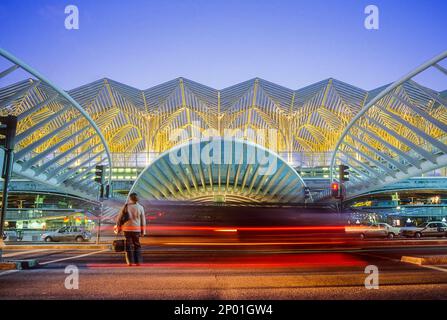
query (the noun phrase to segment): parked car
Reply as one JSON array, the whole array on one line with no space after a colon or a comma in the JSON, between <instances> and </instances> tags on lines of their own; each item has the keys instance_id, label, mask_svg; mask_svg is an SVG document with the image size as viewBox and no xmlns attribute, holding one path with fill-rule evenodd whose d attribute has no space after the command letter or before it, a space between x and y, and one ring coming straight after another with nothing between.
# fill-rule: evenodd
<instances>
[{"instance_id":1,"label":"parked car","mask_svg":"<svg viewBox=\"0 0 447 320\"><path fill-rule=\"evenodd\" d=\"M399 235L400 228L392 226L386 223L372 223L367 225L361 226L353 226L345 227L346 233L357 234L361 239L368 238L384 238L393 239L394 237Z\"/></svg>"},{"instance_id":2,"label":"parked car","mask_svg":"<svg viewBox=\"0 0 447 320\"><path fill-rule=\"evenodd\" d=\"M432 221L421 224L420 226L406 227L401 228L401 234L406 237L410 237L419 238L429 236L436 236L438 237L447 236L447 224L443 222L439 221Z\"/></svg>"},{"instance_id":3,"label":"parked car","mask_svg":"<svg viewBox=\"0 0 447 320\"><path fill-rule=\"evenodd\" d=\"M63 227L53 232L47 232L43 234L41 238L46 242L61 241L73 241L80 242L87 241L91 239L91 232L85 231L82 227L72 226L66 226L68 227Z\"/></svg>"},{"instance_id":4,"label":"parked car","mask_svg":"<svg viewBox=\"0 0 447 320\"><path fill-rule=\"evenodd\" d=\"M3 236L3 240L9 239L7 240L9 241L22 241L23 239L23 231L21 230L8 230L4 232Z\"/></svg>"}]
</instances>

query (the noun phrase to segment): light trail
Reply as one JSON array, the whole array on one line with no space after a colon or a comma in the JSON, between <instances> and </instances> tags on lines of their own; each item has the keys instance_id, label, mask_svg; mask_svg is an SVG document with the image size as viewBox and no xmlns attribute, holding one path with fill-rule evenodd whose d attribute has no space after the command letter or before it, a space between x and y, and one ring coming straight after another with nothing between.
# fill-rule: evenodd
<instances>
[{"instance_id":1,"label":"light trail","mask_svg":"<svg viewBox=\"0 0 447 320\"><path fill-rule=\"evenodd\" d=\"M152 231L211 231L230 232L253 231L265 232L270 231L341 231L345 232L345 226L279 226L271 227L255 226L251 227L237 226L218 226L220 227L212 226L147 226L145 230L149 232ZM100 230L112 230L114 226L102 226ZM135 226L135 231L139 231L141 229Z\"/></svg>"},{"instance_id":2,"label":"light trail","mask_svg":"<svg viewBox=\"0 0 447 320\"><path fill-rule=\"evenodd\" d=\"M191 246L189 245L196 246L257 246L280 245L308 245L331 244L346 244L346 242L332 242L329 241L325 242L243 242L245 243L239 242L171 242L163 243L163 245L176 246L176 245L183 246Z\"/></svg>"}]
</instances>

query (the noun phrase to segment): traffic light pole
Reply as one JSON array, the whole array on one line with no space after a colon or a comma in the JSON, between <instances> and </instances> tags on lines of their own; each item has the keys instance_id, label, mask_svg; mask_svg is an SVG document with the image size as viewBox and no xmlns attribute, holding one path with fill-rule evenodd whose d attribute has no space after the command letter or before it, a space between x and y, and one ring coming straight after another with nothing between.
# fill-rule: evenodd
<instances>
[{"instance_id":1,"label":"traffic light pole","mask_svg":"<svg viewBox=\"0 0 447 320\"><path fill-rule=\"evenodd\" d=\"M3 175L3 181L2 200L2 204L0 216L0 233L2 237L1 241L3 242L3 236L5 220L7 210L8 198L8 188L10 180L11 174L11 170L13 159L13 150L9 149L6 149L5 152L3 170L2 177ZM0 246L0 262L3 259L2 254L2 246Z\"/></svg>"},{"instance_id":2,"label":"traffic light pole","mask_svg":"<svg viewBox=\"0 0 447 320\"><path fill-rule=\"evenodd\" d=\"M340 213L343 213L343 201L345 197L346 192L344 183L345 181L349 181L349 171L348 173L349 168L350 167L342 164L340 165L339 166L339 196L340 202L339 207Z\"/></svg>"},{"instance_id":3,"label":"traffic light pole","mask_svg":"<svg viewBox=\"0 0 447 320\"><path fill-rule=\"evenodd\" d=\"M96 243L99 244L101 231L101 221L103 213L103 208L104 190L105 192L104 183L104 170L105 166L103 165L97 165L95 169L95 180L99 185L99 192L98 199L100 202L100 212L98 217L97 228Z\"/></svg>"},{"instance_id":4,"label":"traffic light pole","mask_svg":"<svg viewBox=\"0 0 447 320\"><path fill-rule=\"evenodd\" d=\"M100 240L101 226L101 221L103 213L103 200L101 197L100 202L100 213L98 219L98 227L96 240L96 244L99 244Z\"/></svg>"},{"instance_id":5,"label":"traffic light pole","mask_svg":"<svg viewBox=\"0 0 447 320\"><path fill-rule=\"evenodd\" d=\"M343 213L343 208L344 192L344 185L343 183L339 183L339 195L338 200L339 198L339 203L338 207L339 209L339 213Z\"/></svg>"},{"instance_id":6,"label":"traffic light pole","mask_svg":"<svg viewBox=\"0 0 447 320\"><path fill-rule=\"evenodd\" d=\"M3 183L2 198L2 204L0 214L0 261L4 260L3 259L2 252L4 246L3 237L4 227L6 216L7 209L8 205L8 189L12 170L14 151L16 130L17 126L17 117L10 115L4 117L0 117L0 134L5 137L0 139L2 147L4 150L4 158L2 172Z\"/></svg>"}]
</instances>

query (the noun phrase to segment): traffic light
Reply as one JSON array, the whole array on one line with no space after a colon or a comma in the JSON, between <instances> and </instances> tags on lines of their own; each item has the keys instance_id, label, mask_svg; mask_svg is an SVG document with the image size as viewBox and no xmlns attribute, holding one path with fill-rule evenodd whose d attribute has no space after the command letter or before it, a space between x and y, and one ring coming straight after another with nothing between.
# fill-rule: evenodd
<instances>
[{"instance_id":1,"label":"traffic light","mask_svg":"<svg viewBox=\"0 0 447 320\"><path fill-rule=\"evenodd\" d=\"M95 182L99 183L100 185L100 193L99 197L102 198L104 197L104 173L105 175L104 167L106 166L102 165L96 165L95 172Z\"/></svg>"},{"instance_id":2,"label":"traffic light","mask_svg":"<svg viewBox=\"0 0 447 320\"><path fill-rule=\"evenodd\" d=\"M13 150L14 148L16 132L17 124L17 117L10 115L4 117L0 117L0 135L2 136L0 139L0 146L8 150Z\"/></svg>"},{"instance_id":3,"label":"traffic light","mask_svg":"<svg viewBox=\"0 0 447 320\"><path fill-rule=\"evenodd\" d=\"M342 183L346 181L349 181L349 166L343 165L339 165L339 179L340 183Z\"/></svg>"},{"instance_id":4,"label":"traffic light","mask_svg":"<svg viewBox=\"0 0 447 320\"><path fill-rule=\"evenodd\" d=\"M310 189L309 187L305 187L304 190L304 199L310 199Z\"/></svg>"},{"instance_id":5,"label":"traffic light","mask_svg":"<svg viewBox=\"0 0 447 320\"><path fill-rule=\"evenodd\" d=\"M104 182L104 165L96 165L95 174L95 182L100 183L98 184L103 184Z\"/></svg>"},{"instance_id":6,"label":"traffic light","mask_svg":"<svg viewBox=\"0 0 447 320\"><path fill-rule=\"evenodd\" d=\"M341 197L340 196L340 186L338 182L333 182L331 185L331 193L332 197L337 198Z\"/></svg>"}]
</instances>

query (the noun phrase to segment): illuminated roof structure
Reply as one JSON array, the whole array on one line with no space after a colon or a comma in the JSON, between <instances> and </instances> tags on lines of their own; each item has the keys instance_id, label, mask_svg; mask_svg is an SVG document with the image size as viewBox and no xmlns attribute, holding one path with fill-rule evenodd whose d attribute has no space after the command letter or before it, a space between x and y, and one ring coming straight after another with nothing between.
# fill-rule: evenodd
<instances>
[{"instance_id":1,"label":"illuminated roof structure","mask_svg":"<svg viewBox=\"0 0 447 320\"><path fill-rule=\"evenodd\" d=\"M164 153L154 161L139 175L130 192L137 192L141 198L147 201L171 201L184 200L196 202L277 203L301 203L304 199L304 182L295 170L277 155L258 145L244 140L213 138L212 139L193 141L176 147Z\"/></svg>"},{"instance_id":2,"label":"illuminated roof structure","mask_svg":"<svg viewBox=\"0 0 447 320\"><path fill-rule=\"evenodd\" d=\"M184 78L179 78L145 90L139 90L109 79L103 79L69 91L70 95L82 105L103 130L110 146L111 152L138 152L147 151L159 153L185 141L170 142L169 135L173 130L185 128L190 132L190 138L200 138L200 133L205 130L213 129L223 135L225 130L237 132L242 137L279 152L297 151L314 152L326 152L332 150L338 136L356 113L361 109L368 95L366 91L334 79L328 79L295 91L261 79L253 79L222 90L217 90ZM269 145L269 139L261 143L250 134L250 130L276 129L275 145Z\"/></svg>"},{"instance_id":3,"label":"illuminated roof structure","mask_svg":"<svg viewBox=\"0 0 447 320\"><path fill-rule=\"evenodd\" d=\"M447 68L445 64L447 60L447 51L430 60L396 82L382 90L368 102L366 106L356 115L345 129L335 147L331 163L334 170L336 162L348 165L351 169L350 181L346 183L347 196L352 197L409 178L421 175L430 171L447 166L447 100L444 93L439 93L418 84L413 79L435 72L437 76L441 76L447 85Z\"/></svg>"},{"instance_id":4,"label":"illuminated roof structure","mask_svg":"<svg viewBox=\"0 0 447 320\"><path fill-rule=\"evenodd\" d=\"M315 156L324 155L324 161L309 162L308 166L329 166L329 157L333 155L331 168L340 163L348 164L352 169L352 180L347 185L358 193L421 174L447 165L445 128L447 121L447 92L437 92L419 84L419 79L414 77L429 67L446 76L445 53L430 61L421 68L390 86L368 91L334 79L327 79L300 89L294 90L257 78L218 90L184 78L178 78L145 90L137 89L109 79L102 79L65 92L58 89L36 72L2 50L0 54L14 64L0 74L0 79L21 66L33 78L0 87L0 109L3 115L12 114L19 116L18 142L14 172L21 176L91 195L95 186L92 182L92 169L96 164L106 162L120 167L137 166L130 161L124 166L116 159L142 155L151 155L143 164L144 168L161 154L173 148L211 135L225 138L229 136L255 144L283 157L287 163L298 167L294 157ZM181 198L179 194L174 195L170 192L165 198ZM265 201L250 195L251 201ZM183 132L174 139L171 135L179 131ZM200 197L193 192L191 198ZM152 197L158 198L155 190Z\"/></svg>"}]
</instances>

